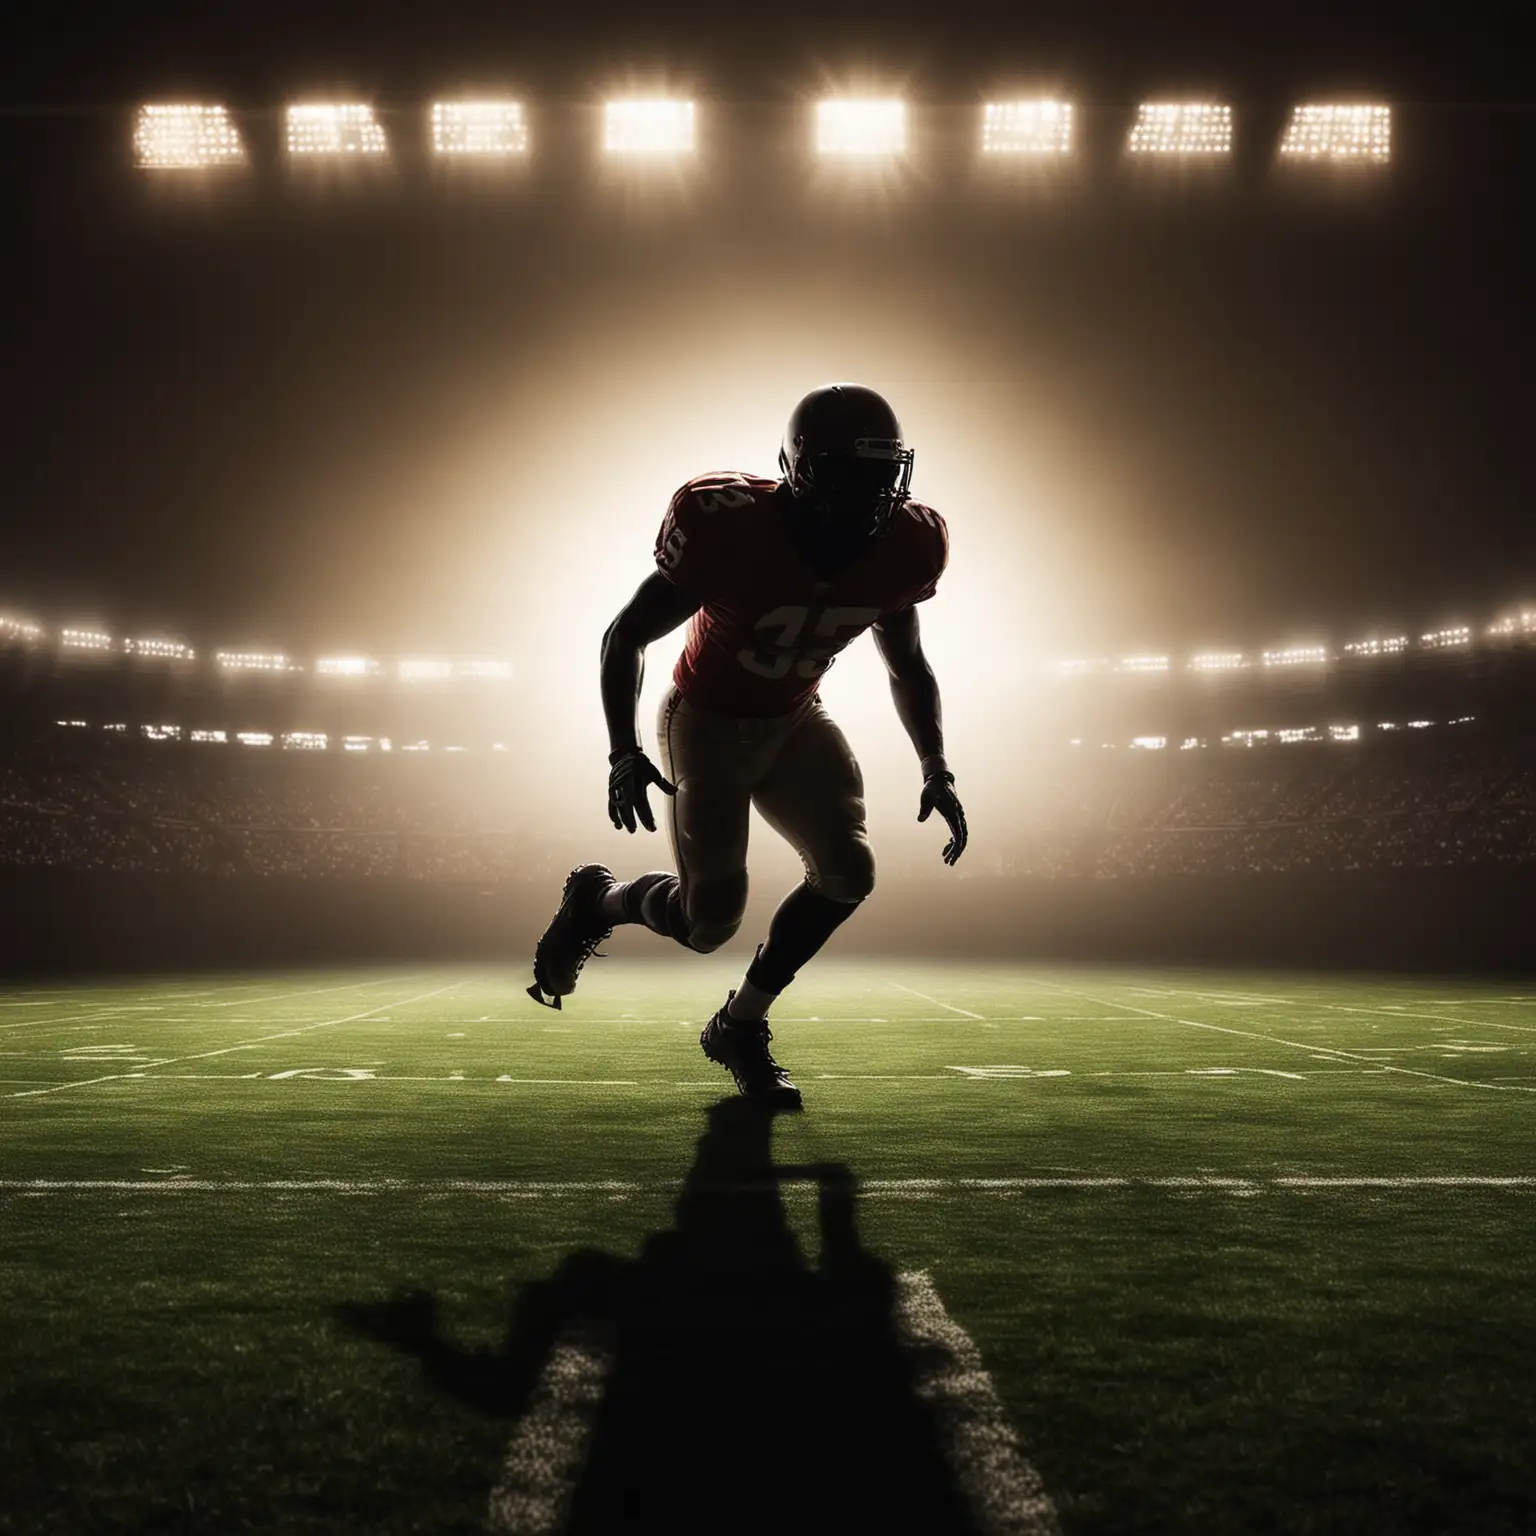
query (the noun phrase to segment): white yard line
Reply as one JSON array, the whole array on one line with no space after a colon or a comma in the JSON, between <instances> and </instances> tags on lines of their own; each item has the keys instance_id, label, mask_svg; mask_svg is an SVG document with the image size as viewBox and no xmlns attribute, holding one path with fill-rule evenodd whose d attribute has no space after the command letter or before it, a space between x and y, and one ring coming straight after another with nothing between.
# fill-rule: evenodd
<instances>
[{"instance_id":1,"label":"white yard line","mask_svg":"<svg viewBox=\"0 0 1536 1536\"><path fill-rule=\"evenodd\" d=\"M1160 987L1138 987L1129 989L1145 995L1179 996L1188 995L1247 1006L1264 1005L1293 1005L1294 999L1271 994L1240 991L1215 992L1164 986Z\"/></svg>"},{"instance_id":2,"label":"white yard line","mask_svg":"<svg viewBox=\"0 0 1536 1536\"><path fill-rule=\"evenodd\" d=\"M244 1040L225 1047L148 1062L140 1071L114 1074L6 1095L11 1098L33 1097L120 1080L149 1077L150 1069L199 1060L203 1060L258 1046L276 1040L295 1037L320 1029L362 1020L387 1008L408 1006L455 989L463 983L455 982L414 996L382 1003L366 1010Z\"/></svg>"},{"instance_id":3,"label":"white yard line","mask_svg":"<svg viewBox=\"0 0 1536 1536\"><path fill-rule=\"evenodd\" d=\"M508 1446L499 1482L490 1495L488 1518L489 1529L515 1536L548 1536L564 1527L613 1365L612 1353L591 1329L574 1324L558 1336Z\"/></svg>"},{"instance_id":4,"label":"white yard line","mask_svg":"<svg viewBox=\"0 0 1536 1536\"><path fill-rule=\"evenodd\" d=\"M88 1010L82 1013L58 1017L25 1019L0 1024L0 1031L26 1030L33 1035L40 1035L56 1030L66 1030L95 1027L98 1021L119 1018L131 1012L159 1012L154 1006L135 1005L131 1006L118 1006Z\"/></svg>"},{"instance_id":5,"label":"white yard line","mask_svg":"<svg viewBox=\"0 0 1536 1536\"><path fill-rule=\"evenodd\" d=\"M258 1007L295 997L308 996L344 990L353 990L390 983L398 985L405 977L395 974L369 980L304 989L264 996L241 998L201 1005L212 1008L222 1008L238 1006Z\"/></svg>"},{"instance_id":6,"label":"white yard line","mask_svg":"<svg viewBox=\"0 0 1536 1536\"><path fill-rule=\"evenodd\" d=\"M1502 1023L1465 1017L1408 1010L1404 1008L1389 1008L1328 1004L1320 1005L1330 1011L1368 1014L1387 1018L1416 1019L1454 1024L1462 1028L1479 1028L1484 1027L1536 1034L1536 1026ZM1467 1004L1468 1009L1479 1005Z\"/></svg>"},{"instance_id":7,"label":"white yard line","mask_svg":"<svg viewBox=\"0 0 1536 1536\"><path fill-rule=\"evenodd\" d=\"M889 985L947 1011L976 1020L984 1020L985 1016L950 1004L898 982L891 981Z\"/></svg>"},{"instance_id":8,"label":"white yard line","mask_svg":"<svg viewBox=\"0 0 1536 1536\"><path fill-rule=\"evenodd\" d=\"M1515 1084L1465 1079L1385 1063L1369 1055L1288 1039L1267 1033L1198 1021L1078 991L1057 983L1043 983L1090 1003L1115 1007L1143 1016L1202 1030L1230 1035L1306 1051L1317 1059L1327 1058L1362 1063L1377 1067L1383 1072L1414 1077L1446 1084L1498 1092L1536 1093L1536 1089Z\"/></svg>"},{"instance_id":9,"label":"white yard line","mask_svg":"<svg viewBox=\"0 0 1536 1536\"><path fill-rule=\"evenodd\" d=\"M158 1021L171 1022L164 1017L168 1009L191 997L217 996L229 990L265 985L261 983L244 983L192 993L166 993L166 1003L125 1003L88 1010L82 1013L60 1017L32 1018L0 1024L0 1031L24 1029L37 1036L57 1030L66 1031L99 1026L99 1021L135 1014L156 1014ZM267 996L245 997L200 1005L204 1008L221 1008L235 1006L257 1008L298 997L384 984L387 980L396 984L403 978L392 976L369 981L291 991ZM207 1016L200 1015L189 1021L197 1021ZM138 992L136 996L155 995Z\"/></svg>"},{"instance_id":10,"label":"white yard line","mask_svg":"<svg viewBox=\"0 0 1536 1536\"><path fill-rule=\"evenodd\" d=\"M1037 1470L1025 1457L993 1382L971 1337L950 1317L927 1273L911 1272L898 1276L894 1319L902 1344L914 1367L914 1392L935 1411L946 1459L982 1536L1054 1536L1060 1528L1056 1511Z\"/></svg>"},{"instance_id":11,"label":"white yard line","mask_svg":"<svg viewBox=\"0 0 1536 1536\"><path fill-rule=\"evenodd\" d=\"M1400 1174L1247 1176L1203 1174L1162 1176L1070 1175L870 1179L859 1184L859 1193L866 1196L953 1195L1003 1195L1034 1192L1222 1191L1263 1192L1300 1191L1445 1190L1536 1191L1536 1174ZM583 1196L645 1193L671 1195L685 1187L681 1179L626 1180L612 1179L537 1180L427 1179L372 1177L213 1179L172 1176L158 1178L0 1179L0 1195L172 1195L187 1194L428 1195L461 1194L557 1199ZM787 1197L815 1195L811 1185L767 1180L755 1183L720 1183L703 1186L713 1191L759 1193L777 1187Z\"/></svg>"}]
</instances>

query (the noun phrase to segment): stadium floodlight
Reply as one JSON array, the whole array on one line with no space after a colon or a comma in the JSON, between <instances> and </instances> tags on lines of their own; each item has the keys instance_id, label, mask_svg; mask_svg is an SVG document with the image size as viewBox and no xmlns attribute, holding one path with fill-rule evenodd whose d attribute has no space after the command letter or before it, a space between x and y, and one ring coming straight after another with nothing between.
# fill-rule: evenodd
<instances>
[{"instance_id":1,"label":"stadium floodlight","mask_svg":"<svg viewBox=\"0 0 1536 1536\"><path fill-rule=\"evenodd\" d=\"M127 724L124 722L105 723L102 727L103 732L117 734L127 734Z\"/></svg>"},{"instance_id":2,"label":"stadium floodlight","mask_svg":"<svg viewBox=\"0 0 1536 1536\"><path fill-rule=\"evenodd\" d=\"M1391 157L1391 108L1381 104L1300 104L1294 108L1280 146L1280 157L1290 161L1342 164L1385 164Z\"/></svg>"},{"instance_id":3,"label":"stadium floodlight","mask_svg":"<svg viewBox=\"0 0 1536 1536\"><path fill-rule=\"evenodd\" d=\"M1360 738L1360 727L1357 723L1350 725L1330 725L1329 730L1329 738L1336 742L1357 742Z\"/></svg>"},{"instance_id":4,"label":"stadium floodlight","mask_svg":"<svg viewBox=\"0 0 1536 1536\"><path fill-rule=\"evenodd\" d=\"M227 672L263 672L278 673L298 670L286 654L248 651L217 651L215 655L215 661L220 670Z\"/></svg>"},{"instance_id":5,"label":"stadium floodlight","mask_svg":"<svg viewBox=\"0 0 1536 1536\"><path fill-rule=\"evenodd\" d=\"M84 628L65 628L60 633L60 643L63 650L86 652L106 652L113 649L113 641L111 636L103 632Z\"/></svg>"},{"instance_id":6,"label":"stadium floodlight","mask_svg":"<svg viewBox=\"0 0 1536 1536\"><path fill-rule=\"evenodd\" d=\"M819 153L826 156L868 158L903 155L907 148L907 112L905 102L898 99L830 98L816 103L816 146Z\"/></svg>"},{"instance_id":7,"label":"stadium floodlight","mask_svg":"<svg viewBox=\"0 0 1536 1536\"><path fill-rule=\"evenodd\" d=\"M1243 669L1247 664L1245 653L1238 651L1222 652L1213 651L1197 653L1191 656L1188 663L1189 670L1207 673L1229 672Z\"/></svg>"},{"instance_id":8,"label":"stadium floodlight","mask_svg":"<svg viewBox=\"0 0 1536 1536\"><path fill-rule=\"evenodd\" d=\"M629 99L607 101L604 111L604 148L609 154L638 156L692 154L696 146L696 107L692 100Z\"/></svg>"},{"instance_id":9,"label":"stadium floodlight","mask_svg":"<svg viewBox=\"0 0 1536 1536\"><path fill-rule=\"evenodd\" d=\"M1140 105L1126 145L1130 154L1141 156L1186 157L1200 158L1225 156L1232 150L1233 118L1230 105L1207 102L1147 102Z\"/></svg>"},{"instance_id":10,"label":"stadium floodlight","mask_svg":"<svg viewBox=\"0 0 1536 1536\"><path fill-rule=\"evenodd\" d=\"M1317 727L1301 727L1280 728L1275 734L1279 742L1283 744L1293 744L1316 741L1320 739Z\"/></svg>"},{"instance_id":11,"label":"stadium floodlight","mask_svg":"<svg viewBox=\"0 0 1536 1536\"><path fill-rule=\"evenodd\" d=\"M1299 645L1263 652L1263 663L1266 668L1277 668L1325 665L1329 658L1325 646Z\"/></svg>"},{"instance_id":12,"label":"stadium floodlight","mask_svg":"<svg viewBox=\"0 0 1536 1536\"><path fill-rule=\"evenodd\" d=\"M287 110L287 148L290 156L304 158L330 157L363 158L384 156L388 148L386 137L370 105L362 103L313 103L290 105Z\"/></svg>"},{"instance_id":13,"label":"stadium floodlight","mask_svg":"<svg viewBox=\"0 0 1536 1536\"><path fill-rule=\"evenodd\" d=\"M1267 729L1239 730L1222 736L1223 745L1237 745L1250 748L1268 740L1270 733Z\"/></svg>"},{"instance_id":14,"label":"stadium floodlight","mask_svg":"<svg viewBox=\"0 0 1536 1536\"><path fill-rule=\"evenodd\" d=\"M242 139L225 106L196 104L146 104L140 107L135 120L134 144L137 166L150 170L200 170L243 165L247 158Z\"/></svg>"},{"instance_id":15,"label":"stadium floodlight","mask_svg":"<svg viewBox=\"0 0 1536 1536\"><path fill-rule=\"evenodd\" d=\"M1343 648L1345 655L1367 658L1398 654L1406 650L1408 645L1408 638L1405 634L1383 638L1373 637L1346 643Z\"/></svg>"},{"instance_id":16,"label":"stadium floodlight","mask_svg":"<svg viewBox=\"0 0 1536 1536\"><path fill-rule=\"evenodd\" d=\"M15 616L0 614L0 643L15 643L25 645L37 644L43 637L43 630L39 624Z\"/></svg>"},{"instance_id":17,"label":"stadium floodlight","mask_svg":"<svg viewBox=\"0 0 1536 1536\"><path fill-rule=\"evenodd\" d=\"M89 729L88 721L77 719L62 719L55 722L56 726L64 728L77 729Z\"/></svg>"},{"instance_id":18,"label":"stadium floodlight","mask_svg":"<svg viewBox=\"0 0 1536 1536\"><path fill-rule=\"evenodd\" d=\"M328 733L308 731L292 731L283 733L280 744L284 750L316 751L327 750L329 742Z\"/></svg>"},{"instance_id":19,"label":"stadium floodlight","mask_svg":"<svg viewBox=\"0 0 1536 1536\"><path fill-rule=\"evenodd\" d=\"M520 101L437 101L431 108L432 141L435 155L452 158L497 159L519 156L527 152L529 142L527 120Z\"/></svg>"},{"instance_id":20,"label":"stadium floodlight","mask_svg":"<svg viewBox=\"0 0 1536 1536\"><path fill-rule=\"evenodd\" d=\"M1500 637L1529 636L1536 633L1536 609L1522 609L1516 612L1506 615L1488 627L1487 634L1491 637ZM0 618L0 639L5 637L5 621Z\"/></svg>"},{"instance_id":21,"label":"stadium floodlight","mask_svg":"<svg viewBox=\"0 0 1536 1536\"><path fill-rule=\"evenodd\" d=\"M270 732L252 731L241 731L236 733L236 739L242 746L262 748L270 747L274 739Z\"/></svg>"},{"instance_id":22,"label":"stadium floodlight","mask_svg":"<svg viewBox=\"0 0 1536 1536\"><path fill-rule=\"evenodd\" d=\"M182 737L182 729L179 725L171 724L146 724L141 725L141 733L147 739L155 741L179 741Z\"/></svg>"},{"instance_id":23,"label":"stadium floodlight","mask_svg":"<svg viewBox=\"0 0 1536 1536\"><path fill-rule=\"evenodd\" d=\"M315 665L316 675L354 679L375 676L380 672L379 664L370 658L358 655L340 655L319 658Z\"/></svg>"},{"instance_id":24,"label":"stadium floodlight","mask_svg":"<svg viewBox=\"0 0 1536 1536\"><path fill-rule=\"evenodd\" d=\"M431 751L429 740L418 740L402 744L401 750L410 753Z\"/></svg>"},{"instance_id":25,"label":"stadium floodlight","mask_svg":"<svg viewBox=\"0 0 1536 1536\"><path fill-rule=\"evenodd\" d=\"M1073 105L1064 101L1040 99L986 103L982 109L981 150L983 154L1039 158L1068 155L1072 149Z\"/></svg>"},{"instance_id":26,"label":"stadium floodlight","mask_svg":"<svg viewBox=\"0 0 1536 1536\"><path fill-rule=\"evenodd\" d=\"M401 660L398 664L397 674L401 681L443 681L453 676L453 664L447 660L418 658Z\"/></svg>"},{"instance_id":27,"label":"stadium floodlight","mask_svg":"<svg viewBox=\"0 0 1536 1536\"><path fill-rule=\"evenodd\" d=\"M227 744L228 739L227 732L221 729L207 729L197 728L190 731L190 740L195 743L220 744Z\"/></svg>"},{"instance_id":28,"label":"stadium floodlight","mask_svg":"<svg viewBox=\"0 0 1536 1536\"><path fill-rule=\"evenodd\" d=\"M1057 675L1069 677L1087 676L1093 673L1106 671L1109 667L1108 661L1103 659L1069 658L1054 662L1051 668Z\"/></svg>"},{"instance_id":29,"label":"stadium floodlight","mask_svg":"<svg viewBox=\"0 0 1536 1536\"><path fill-rule=\"evenodd\" d=\"M1167 738L1163 736L1140 736L1132 738L1130 743L1131 749L1148 750L1164 750L1167 745Z\"/></svg>"},{"instance_id":30,"label":"stadium floodlight","mask_svg":"<svg viewBox=\"0 0 1536 1536\"><path fill-rule=\"evenodd\" d=\"M343 738L342 747L344 752L365 752L371 750L374 744L374 737L363 735L348 735Z\"/></svg>"},{"instance_id":31,"label":"stadium floodlight","mask_svg":"<svg viewBox=\"0 0 1536 1536\"><path fill-rule=\"evenodd\" d=\"M1472 644L1472 629L1468 626L1450 626L1443 629L1426 633L1421 636L1420 643L1425 649L1443 649L1463 647Z\"/></svg>"},{"instance_id":32,"label":"stadium floodlight","mask_svg":"<svg viewBox=\"0 0 1536 1536\"><path fill-rule=\"evenodd\" d=\"M455 670L457 675L464 678L504 681L510 679L512 675L511 663L503 660L468 660L460 663Z\"/></svg>"},{"instance_id":33,"label":"stadium floodlight","mask_svg":"<svg viewBox=\"0 0 1536 1536\"><path fill-rule=\"evenodd\" d=\"M1169 669L1169 658L1165 655L1133 655L1121 658L1115 665L1115 671L1125 674L1158 674L1167 673Z\"/></svg>"},{"instance_id":34,"label":"stadium floodlight","mask_svg":"<svg viewBox=\"0 0 1536 1536\"><path fill-rule=\"evenodd\" d=\"M125 638L122 643L123 653L145 659L173 661L190 661L195 659L195 651L184 643L154 637L146 638Z\"/></svg>"}]
</instances>

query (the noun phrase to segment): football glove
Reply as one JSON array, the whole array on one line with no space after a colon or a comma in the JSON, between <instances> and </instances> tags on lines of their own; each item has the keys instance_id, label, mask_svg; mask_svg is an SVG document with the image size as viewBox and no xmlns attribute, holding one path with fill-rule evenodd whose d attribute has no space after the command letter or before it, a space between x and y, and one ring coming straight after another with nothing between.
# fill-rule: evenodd
<instances>
[{"instance_id":1,"label":"football glove","mask_svg":"<svg viewBox=\"0 0 1536 1536\"><path fill-rule=\"evenodd\" d=\"M917 820L924 823L935 810L946 822L951 836L942 851L942 857L946 865L954 865L963 853L968 842L968 831L963 808L954 788L954 775L947 771L930 774L924 781Z\"/></svg>"},{"instance_id":2,"label":"football glove","mask_svg":"<svg viewBox=\"0 0 1536 1536\"><path fill-rule=\"evenodd\" d=\"M656 823L648 801L648 787L653 784L669 797L677 793L676 787L665 778L641 749L633 748L610 756L611 767L608 790L608 806L611 822L615 828L634 833L638 824L653 833L656 829Z\"/></svg>"}]
</instances>

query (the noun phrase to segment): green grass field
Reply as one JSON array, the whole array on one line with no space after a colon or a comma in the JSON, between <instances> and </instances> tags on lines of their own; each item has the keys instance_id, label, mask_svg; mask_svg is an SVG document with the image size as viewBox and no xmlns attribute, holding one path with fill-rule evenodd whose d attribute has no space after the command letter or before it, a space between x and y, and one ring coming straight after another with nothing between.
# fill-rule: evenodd
<instances>
[{"instance_id":1,"label":"green grass field","mask_svg":"<svg viewBox=\"0 0 1536 1536\"><path fill-rule=\"evenodd\" d=\"M805 1091L806 1113L764 1121L720 1104L730 1081L699 1054L697 1031L736 971L718 960L647 965L616 959L594 966L563 1014L534 1008L521 969L335 972L0 991L0 1531L480 1531L553 1342L571 1319L599 1319L618 1356L568 1512L572 1528L686 1530L875 1525L984 1530L923 1442L927 1409L898 1403L913 1381L885 1362L892 1276L922 1270L974 1345L1065 1532L1536 1530L1536 997L1506 984L831 960L808 970L775 1019L777 1052Z\"/></svg>"}]
</instances>

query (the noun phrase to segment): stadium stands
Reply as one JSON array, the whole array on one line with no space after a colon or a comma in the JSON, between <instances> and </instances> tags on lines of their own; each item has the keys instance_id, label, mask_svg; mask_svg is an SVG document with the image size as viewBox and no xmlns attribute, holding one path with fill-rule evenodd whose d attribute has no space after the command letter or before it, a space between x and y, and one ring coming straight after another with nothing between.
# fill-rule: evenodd
<instances>
[{"instance_id":1,"label":"stadium stands","mask_svg":"<svg viewBox=\"0 0 1536 1536\"><path fill-rule=\"evenodd\" d=\"M1188 753L1041 751L1025 761L1016 795L988 815L989 831L961 873L1010 877L1133 880L1143 877L1536 866L1536 743L1494 731L1444 727L1377 738L1367 746L1321 741L1249 750L1218 746ZM122 870L226 877L276 875L511 883L546 877L556 853L551 839L519 819L515 761L269 752L130 738L63 728L14 749L0 769L0 869ZM893 876L927 867L916 846L897 845L884 865Z\"/></svg>"},{"instance_id":2,"label":"stadium stands","mask_svg":"<svg viewBox=\"0 0 1536 1536\"><path fill-rule=\"evenodd\" d=\"M1263 665L1263 647L1052 668L954 712L974 841L935 903L936 843L905 803L871 801L882 891L850 941L868 950L944 944L958 952L1357 965L1528 967L1535 957L1526 916L1536 898L1536 739L1528 703L1536 689L1536 627L1527 612L1472 632L1452 625L1413 640L1326 649L1324 662ZM551 702L507 661L310 662L275 651L220 652L216 638L78 646L33 620L10 616L0 631L0 968L6 971L424 956L505 959L537 931L566 870L605 848L621 863L656 857L656 845L604 843L600 804L575 811L569 782L534 783L542 765L513 748ZM759 905L791 878L792 857L770 841L761 845ZM589 792L601 799L600 759Z\"/></svg>"}]
</instances>

